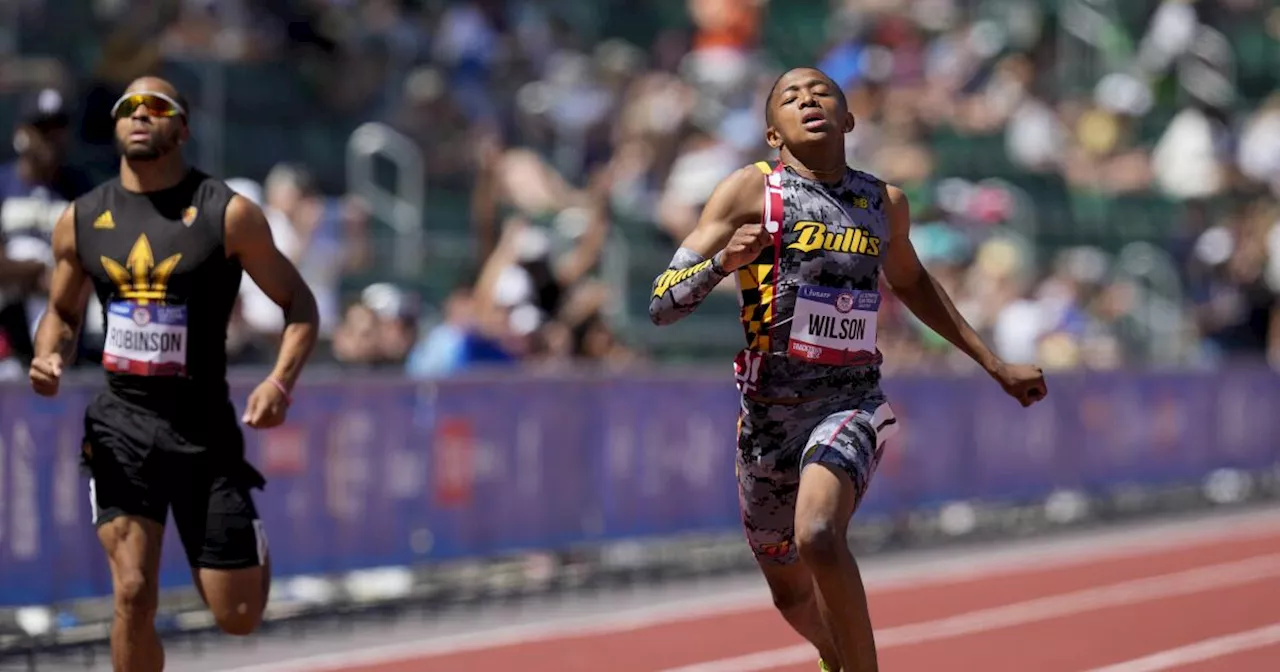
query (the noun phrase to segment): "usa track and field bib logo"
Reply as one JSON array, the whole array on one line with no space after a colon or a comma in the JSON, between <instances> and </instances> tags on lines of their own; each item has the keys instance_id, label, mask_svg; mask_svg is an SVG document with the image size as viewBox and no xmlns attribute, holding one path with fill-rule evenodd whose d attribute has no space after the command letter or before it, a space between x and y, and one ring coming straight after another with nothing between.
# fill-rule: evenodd
<instances>
[{"instance_id":1,"label":"usa track and field bib logo","mask_svg":"<svg viewBox=\"0 0 1280 672\"><path fill-rule=\"evenodd\" d=\"M788 350L792 357L812 362L833 365L854 365L874 357L877 341L877 322L880 297L878 292L828 288L814 285L802 285L797 292L793 321Z\"/></svg>"},{"instance_id":2,"label":"usa track and field bib logo","mask_svg":"<svg viewBox=\"0 0 1280 672\"><path fill-rule=\"evenodd\" d=\"M845 293L841 293L836 299L835 306L837 311L841 313L848 313L853 308L854 302L853 294L847 292Z\"/></svg>"}]
</instances>

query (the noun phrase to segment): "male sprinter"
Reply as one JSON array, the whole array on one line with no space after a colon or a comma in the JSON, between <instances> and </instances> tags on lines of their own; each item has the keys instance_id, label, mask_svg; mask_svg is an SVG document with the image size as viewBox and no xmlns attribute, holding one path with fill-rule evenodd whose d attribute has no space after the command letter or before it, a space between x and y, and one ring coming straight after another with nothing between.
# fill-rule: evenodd
<instances>
[{"instance_id":1,"label":"male sprinter","mask_svg":"<svg viewBox=\"0 0 1280 672\"><path fill-rule=\"evenodd\" d=\"M170 507L197 586L222 631L242 636L256 630L266 603L270 574L265 539L250 491L266 482L245 460L243 438L229 396L225 344L228 322L243 270L284 310L286 320L279 358L270 376L250 395L243 421L252 428L270 428L284 421L292 389L316 341L318 317L314 298L294 267L275 247L262 211L221 182L185 164L180 149L189 136L187 105L168 82L148 77L134 81L113 109L121 158L119 176L75 200L55 225L50 305L38 327L30 379L36 393L55 396L64 365L71 357L91 285L104 307L106 331L103 360L108 386L86 408L83 460L89 471L94 521L112 570L115 605L111 655L115 672L159 672L165 659L153 622L158 600L158 567L166 511Z\"/></svg>"},{"instance_id":2,"label":"male sprinter","mask_svg":"<svg viewBox=\"0 0 1280 672\"><path fill-rule=\"evenodd\" d=\"M819 649L823 671L874 672L879 668L861 575L845 541L846 528L867 488L896 419L881 391L876 331L881 270L896 296L925 323L975 360L1025 407L1044 397L1047 389L1039 367L1002 363L982 342L920 262L909 238L910 216L907 198L899 189L846 165L843 136L855 127L842 91L821 71L803 68L787 72L777 81L766 103L766 141L781 154L776 168L764 163L738 170L716 187L694 231L683 241L669 268L655 280L649 315L657 325L670 324L690 313L725 276L736 273L747 345L734 362L741 395L737 468L742 514L748 540L770 586L775 604L789 623Z\"/></svg>"}]
</instances>

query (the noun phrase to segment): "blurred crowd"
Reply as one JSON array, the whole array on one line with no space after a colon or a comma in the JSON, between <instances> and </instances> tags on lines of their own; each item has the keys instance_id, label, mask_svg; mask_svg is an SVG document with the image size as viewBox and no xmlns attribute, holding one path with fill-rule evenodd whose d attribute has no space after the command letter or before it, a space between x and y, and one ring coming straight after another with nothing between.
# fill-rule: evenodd
<instances>
[{"instance_id":1,"label":"blurred crowd","mask_svg":"<svg viewBox=\"0 0 1280 672\"><path fill-rule=\"evenodd\" d=\"M428 184L468 193L464 270L439 297L389 272L371 240L377 225L371 203L359 194L326 195L311 175L316 167L282 162L265 175L228 176L234 189L265 207L276 240L318 294L326 340L322 359L334 364L438 377L481 365L559 366L571 362L623 366L654 357L645 325L633 323L625 305L664 266L719 180L744 164L771 157L763 141L763 98L788 57L764 48L771 28L802 9L776 0L672 0L673 20L638 38L600 37L579 29L593 16L628 11L626 3L511 0L440 2L187 0L183 2L96 3L107 20L155 27L160 38L132 48L113 43L133 64L94 73L95 92L117 87L166 57L244 63L295 58L315 85L316 106L358 112L397 130L421 148ZM1143 364L1207 365L1264 356L1280 368L1280 74L1257 104L1236 87L1242 48L1223 36L1239 25L1262 26L1262 45L1280 66L1280 9L1268 0L1150 0L1129 50L1119 53L1114 3L935 0L833 0L826 9L807 2L800 36L816 46L816 63L844 87L858 126L846 142L850 164L903 187L912 198L916 247L968 318L1006 358L1062 368L1108 369ZM83 185L63 177L66 144L76 141L57 88L36 89L15 133L16 162L0 171L7 257L0 359L20 360L24 329L38 317L48 257L41 230L59 208L16 205L71 199ZM979 169L956 175L952 138L998 138L998 161L1014 174L1062 185L1071 198L1138 199L1174 204L1162 236L1119 247L1082 240L1046 249L1026 221L1069 204L1050 202L1015 179L993 184ZM939 338L890 301L879 333L891 372L968 366ZM279 312L246 277L228 346L239 364L269 362L282 321ZM638 273L607 273L609 246L621 246ZM85 361L93 361L93 323L86 327ZM716 298L731 302L731 281ZM725 339L720 357L741 343Z\"/></svg>"}]
</instances>

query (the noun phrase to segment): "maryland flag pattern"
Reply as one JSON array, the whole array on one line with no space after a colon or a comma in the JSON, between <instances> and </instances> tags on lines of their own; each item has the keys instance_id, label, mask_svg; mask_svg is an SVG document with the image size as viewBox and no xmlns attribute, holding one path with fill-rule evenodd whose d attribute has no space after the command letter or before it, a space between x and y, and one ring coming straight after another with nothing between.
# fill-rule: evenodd
<instances>
[{"instance_id":1,"label":"maryland flag pattern","mask_svg":"<svg viewBox=\"0 0 1280 672\"><path fill-rule=\"evenodd\" d=\"M744 328L748 350L767 352L771 349L770 333L774 318L775 274L777 255L777 242L780 238L784 212L781 184L781 162L778 169L771 168L768 163L760 162L755 166L766 175L766 191L763 218L765 226L774 234L775 245L766 248L755 261L738 270L737 275L741 309L741 318Z\"/></svg>"},{"instance_id":2,"label":"maryland flag pattern","mask_svg":"<svg viewBox=\"0 0 1280 672\"><path fill-rule=\"evenodd\" d=\"M762 222L774 237L774 244L766 248L754 262L738 270L735 276L739 292L740 316L746 343L735 364L739 388L769 396L817 395L847 391L852 388L873 389L878 383L878 352L867 366L836 367L799 360L787 355L797 290L803 284L858 290L878 290L882 263L888 249L889 227L884 208L884 183L868 174L850 169L838 184L826 184L803 178L780 163L775 166L762 162L754 165L766 176Z\"/></svg>"}]
</instances>

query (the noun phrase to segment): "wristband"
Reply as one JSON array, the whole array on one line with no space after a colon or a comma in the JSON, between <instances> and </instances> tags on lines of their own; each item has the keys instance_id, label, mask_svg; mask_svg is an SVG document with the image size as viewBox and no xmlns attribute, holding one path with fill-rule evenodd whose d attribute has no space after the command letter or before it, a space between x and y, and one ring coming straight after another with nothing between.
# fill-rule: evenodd
<instances>
[{"instance_id":1,"label":"wristband","mask_svg":"<svg viewBox=\"0 0 1280 672\"><path fill-rule=\"evenodd\" d=\"M292 399L290 393L283 383L273 377L268 377L267 381L273 384L285 397L286 405L292 406Z\"/></svg>"}]
</instances>

